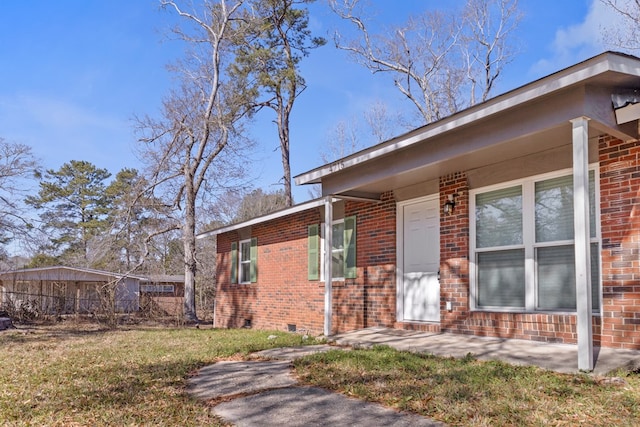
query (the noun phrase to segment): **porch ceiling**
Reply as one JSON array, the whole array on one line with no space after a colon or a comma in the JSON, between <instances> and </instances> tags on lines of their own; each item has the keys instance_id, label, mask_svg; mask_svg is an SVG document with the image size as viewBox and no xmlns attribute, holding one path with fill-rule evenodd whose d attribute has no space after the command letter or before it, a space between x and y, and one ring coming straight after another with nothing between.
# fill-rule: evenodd
<instances>
[{"instance_id":1,"label":"porch ceiling","mask_svg":"<svg viewBox=\"0 0 640 427\"><path fill-rule=\"evenodd\" d=\"M571 123L562 125L493 145L466 152L453 157L437 159L415 166L424 157L410 150L395 153L386 158L387 165L380 165L386 161L373 162L369 167L351 171L335 180L330 178L322 182L326 194L367 194L373 197L387 191L391 191L411 186L420 183L438 179L442 176L461 171L472 172L489 166L509 162L520 164L527 162L527 157L538 154L542 156L547 152L551 155L560 155L566 162L566 168L571 166ZM589 136L594 143L603 132L590 125ZM597 151L592 150L592 155ZM591 161L596 161L592 156Z\"/></svg>"}]
</instances>

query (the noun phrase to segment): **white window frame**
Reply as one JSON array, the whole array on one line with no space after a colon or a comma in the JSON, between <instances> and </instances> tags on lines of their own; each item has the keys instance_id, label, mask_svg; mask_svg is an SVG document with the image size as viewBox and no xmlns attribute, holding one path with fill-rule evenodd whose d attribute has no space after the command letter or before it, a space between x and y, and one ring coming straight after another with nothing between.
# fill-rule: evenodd
<instances>
[{"instance_id":1,"label":"white window frame","mask_svg":"<svg viewBox=\"0 0 640 427\"><path fill-rule=\"evenodd\" d=\"M536 249L542 247L550 247L574 244L574 240L567 240L548 242L535 242L535 184L538 182L573 174L572 169L564 169L558 171L537 175L480 188L470 190L469 231L469 275L470 285L469 306L472 311L508 312L568 314L576 314L575 310L562 310L538 309L537 290L537 261L535 257ZM497 248L476 248L476 195L515 186L522 186L523 244L500 247L500 249L525 249L525 308L513 307L487 306L477 307L478 289L478 267L476 263L477 254L483 252L494 252ZM602 245L600 213L599 164L590 164L588 170L595 173L595 236L590 238L590 243L596 243L600 254ZM602 313L602 261L599 255L598 282L591 285L599 287L599 309L592 314Z\"/></svg>"},{"instance_id":2,"label":"white window frame","mask_svg":"<svg viewBox=\"0 0 640 427\"><path fill-rule=\"evenodd\" d=\"M251 238L249 239L239 241L238 246L238 284L251 284ZM247 245L249 249L248 252L249 255L247 259L243 259L243 245ZM249 264L248 277L243 277L243 264Z\"/></svg>"},{"instance_id":3,"label":"white window frame","mask_svg":"<svg viewBox=\"0 0 640 427\"><path fill-rule=\"evenodd\" d=\"M320 224L320 281L324 281L325 249L325 224L324 222ZM334 274L332 277L332 281L345 281L344 264L345 260L343 260L343 270L340 277L336 277ZM342 219L337 219L332 222L332 226L340 224L344 224L344 218ZM332 253L338 251L332 247ZM342 236L343 242L344 247L344 231ZM344 248L339 250L344 251Z\"/></svg>"}]
</instances>

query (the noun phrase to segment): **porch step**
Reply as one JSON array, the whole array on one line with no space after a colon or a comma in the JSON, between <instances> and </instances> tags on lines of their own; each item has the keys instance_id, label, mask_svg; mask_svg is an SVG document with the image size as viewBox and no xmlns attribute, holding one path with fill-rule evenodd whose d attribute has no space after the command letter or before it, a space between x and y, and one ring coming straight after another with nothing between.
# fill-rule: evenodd
<instances>
[{"instance_id":1,"label":"porch step","mask_svg":"<svg viewBox=\"0 0 640 427\"><path fill-rule=\"evenodd\" d=\"M4 330L6 329L13 328L13 325L11 319L7 317L0 317L0 330Z\"/></svg>"}]
</instances>

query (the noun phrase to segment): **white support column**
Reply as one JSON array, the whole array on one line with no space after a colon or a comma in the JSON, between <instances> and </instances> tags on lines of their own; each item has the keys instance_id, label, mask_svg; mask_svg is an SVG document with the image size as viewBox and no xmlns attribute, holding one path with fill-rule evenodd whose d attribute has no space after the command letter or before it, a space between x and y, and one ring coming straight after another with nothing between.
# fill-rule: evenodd
<instances>
[{"instance_id":1,"label":"white support column","mask_svg":"<svg viewBox=\"0 0 640 427\"><path fill-rule=\"evenodd\" d=\"M332 255L333 205L333 199L331 196L327 196L325 200L324 237L324 272L323 270L325 285L324 318L324 336L331 336L332 324Z\"/></svg>"},{"instance_id":2,"label":"white support column","mask_svg":"<svg viewBox=\"0 0 640 427\"><path fill-rule=\"evenodd\" d=\"M592 371L594 367L593 352L592 305L590 255L589 189L588 152L588 118L580 117L571 121L573 128L572 134L573 142L573 171L574 193L574 220L576 292L577 326L578 356L578 369Z\"/></svg>"}]
</instances>

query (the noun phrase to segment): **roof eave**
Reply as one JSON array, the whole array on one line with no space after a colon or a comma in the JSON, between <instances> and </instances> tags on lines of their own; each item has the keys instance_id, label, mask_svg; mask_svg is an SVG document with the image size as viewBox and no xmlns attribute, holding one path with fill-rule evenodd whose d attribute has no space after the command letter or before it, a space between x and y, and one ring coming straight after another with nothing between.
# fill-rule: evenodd
<instances>
[{"instance_id":1,"label":"roof eave","mask_svg":"<svg viewBox=\"0 0 640 427\"><path fill-rule=\"evenodd\" d=\"M472 123L479 120L571 86L576 85L598 75L611 71L620 73L640 75L640 66L637 58L628 55L610 52L606 52L599 55L518 88L440 120L426 125L421 128L320 167L294 177L296 185L314 184L321 183L322 179L327 176L389 154L438 135Z\"/></svg>"}]
</instances>

